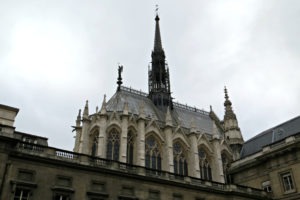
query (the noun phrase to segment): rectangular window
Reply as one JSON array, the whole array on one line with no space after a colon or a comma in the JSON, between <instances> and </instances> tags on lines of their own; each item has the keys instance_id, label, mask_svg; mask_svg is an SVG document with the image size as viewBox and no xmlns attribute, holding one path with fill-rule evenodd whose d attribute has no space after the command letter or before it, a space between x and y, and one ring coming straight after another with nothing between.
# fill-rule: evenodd
<instances>
[{"instance_id":1,"label":"rectangular window","mask_svg":"<svg viewBox=\"0 0 300 200\"><path fill-rule=\"evenodd\" d=\"M14 196L14 200L29 200L30 196L30 192L32 192L28 189L20 188L16 188L16 190Z\"/></svg>"},{"instance_id":2,"label":"rectangular window","mask_svg":"<svg viewBox=\"0 0 300 200\"><path fill-rule=\"evenodd\" d=\"M270 181L266 181L262 183L262 189L267 192L269 193L272 192L272 189Z\"/></svg>"},{"instance_id":3,"label":"rectangular window","mask_svg":"<svg viewBox=\"0 0 300 200\"><path fill-rule=\"evenodd\" d=\"M122 189L122 194L125 195L130 196L134 196L134 188L133 187L123 186Z\"/></svg>"},{"instance_id":4,"label":"rectangular window","mask_svg":"<svg viewBox=\"0 0 300 200\"><path fill-rule=\"evenodd\" d=\"M59 186L67 187L71 187L72 185L72 181L71 177L57 176L56 184Z\"/></svg>"},{"instance_id":5,"label":"rectangular window","mask_svg":"<svg viewBox=\"0 0 300 200\"><path fill-rule=\"evenodd\" d=\"M18 178L19 180L28 181L33 181L34 176L34 172L33 171L25 170L20 169L18 173Z\"/></svg>"},{"instance_id":6,"label":"rectangular window","mask_svg":"<svg viewBox=\"0 0 300 200\"><path fill-rule=\"evenodd\" d=\"M291 192L295 191L294 182L293 184L292 174L290 172L286 172L288 173L281 174L282 181L285 193L286 192Z\"/></svg>"},{"instance_id":7,"label":"rectangular window","mask_svg":"<svg viewBox=\"0 0 300 200\"><path fill-rule=\"evenodd\" d=\"M96 181L92 181L91 188L92 191L104 192L106 190L105 185L105 183Z\"/></svg>"},{"instance_id":8,"label":"rectangular window","mask_svg":"<svg viewBox=\"0 0 300 200\"><path fill-rule=\"evenodd\" d=\"M181 194L173 194L173 200L183 200L183 198Z\"/></svg>"},{"instance_id":9,"label":"rectangular window","mask_svg":"<svg viewBox=\"0 0 300 200\"><path fill-rule=\"evenodd\" d=\"M62 194L56 193L54 197L54 200L71 200L71 198L69 194Z\"/></svg>"},{"instance_id":10,"label":"rectangular window","mask_svg":"<svg viewBox=\"0 0 300 200\"><path fill-rule=\"evenodd\" d=\"M155 190L150 190L149 193L149 200L159 200L160 198L160 192Z\"/></svg>"}]
</instances>

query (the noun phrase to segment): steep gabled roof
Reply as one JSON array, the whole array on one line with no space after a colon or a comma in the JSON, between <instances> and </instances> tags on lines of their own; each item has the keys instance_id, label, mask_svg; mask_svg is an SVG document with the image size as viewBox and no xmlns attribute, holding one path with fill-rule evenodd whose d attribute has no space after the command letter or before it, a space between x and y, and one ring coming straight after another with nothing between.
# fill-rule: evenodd
<instances>
[{"instance_id":1,"label":"steep gabled roof","mask_svg":"<svg viewBox=\"0 0 300 200\"><path fill-rule=\"evenodd\" d=\"M124 107L124 103L127 102L128 106L129 113L136 114L134 115L139 115L139 109L142 104L146 118L156 118L159 122L165 123L165 118L166 113L158 109L148 97L148 94L129 88L122 86L120 91L116 92L106 104L106 110L109 112L122 112ZM196 129L200 131L205 133L212 134L213 121L210 117L208 112L184 105L178 103L174 103L173 108L171 114L173 121L173 125L176 126L180 125L180 126L188 129L191 128L191 123L193 120L195 121Z\"/></svg>"},{"instance_id":2,"label":"steep gabled roof","mask_svg":"<svg viewBox=\"0 0 300 200\"><path fill-rule=\"evenodd\" d=\"M259 134L245 142L241 151L241 158L243 158L250 155L262 150L263 147L279 141L289 136L296 134L300 132L300 116L298 116L288 121L269 129Z\"/></svg>"}]
</instances>

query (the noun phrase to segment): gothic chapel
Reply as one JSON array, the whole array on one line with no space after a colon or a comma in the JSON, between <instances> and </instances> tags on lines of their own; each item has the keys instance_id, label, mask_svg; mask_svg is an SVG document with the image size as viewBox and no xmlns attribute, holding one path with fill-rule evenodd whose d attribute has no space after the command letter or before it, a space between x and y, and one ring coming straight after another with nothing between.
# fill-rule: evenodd
<instances>
[{"instance_id":1,"label":"gothic chapel","mask_svg":"<svg viewBox=\"0 0 300 200\"><path fill-rule=\"evenodd\" d=\"M100 110L90 114L87 101L82 114L80 110L77 117L75 129L76 135L74 151L79 153L88 154L92 156L144 167L152 173L158 174L163 170L179 176L189 176L223 183L230 182L230 178L227 174L228 165L233 161L239 159L239 154L244 142L238 123L237 118L232 108L232 104L229 99L227 90L225 87L225 112L223 121L218 118L211 108L209 112L185 105L173 102L171 96L169 70L165 58L165 53L162 47L159 22L160 18L156 14L155 21L155 29L154 48L151 55L152 61L148 73L149 78L148 82L149 86L148 94L122 86L121 67L119 69L118 87L116 92L107 102L105 96Z\"/></svg>"}]
</instances>

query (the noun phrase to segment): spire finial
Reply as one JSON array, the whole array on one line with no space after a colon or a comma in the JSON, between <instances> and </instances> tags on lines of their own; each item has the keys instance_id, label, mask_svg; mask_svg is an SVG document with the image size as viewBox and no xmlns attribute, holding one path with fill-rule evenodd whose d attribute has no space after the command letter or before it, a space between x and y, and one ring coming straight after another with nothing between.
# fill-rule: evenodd
<instances>
[{"instance_id":1,"label":"spire finial","mask_svg":"<svg viewBox=\"0 0 300 200\"><path fill-rule=\"evenodd\" d=\"M231 106L232 104L230 100L229 99L228 92L226 86L224 87L225 99L224 106Z\"/></svg>"},{"instance_id":2,"label":"spire finial","mask_svg":"<svg viewBox=\"0 0 300 200\"><path fill-rule=\"evenodd\" d=\"M77 118L80 118L81 116L81 110L80 108L78 114Z\"/></svg>"},{"instance_id":3,"label":"spire finial","mask_svg":"<svg viewBox=\"0 0 300 200\"><path fill-rule=\"evenodd\" d=\"M166 125L169 126L173 126L172 118L170 110L170 106L168 106L165 120L166 121Z\"/></svg>"},{"instance_id":4,"label":"spire finial","mask_svg":"<svg viewBox=\"0 0 300 200\"><path fill-rule=\"evenodd\" d=\"M83 113L83 117L86 118L88 117L89 113L88 100L86 100L86 102Z\"/></svg>"},{"instance_id":5,"label":"spire finial","mask_svg":"<svg viewBox=\"0 0 300 200\"><path fill-rule=\"evenodd\" d=\"M229 99L227 90L226 86L224 86L225 98L227 101Z\"/></svg>"},{"instance_id":6,"label":"spire finial","mask_svg":"<svg viewBox=\"0 0 300 200\"><path fill-rule=\"evenodd\" d=\"M106 94L104 94L103 100L100 112L102 114L106 114Z\"/></svg>"},{"instance_id":7,"label":"spire finial","mask_svg":"<svg viewBox=\"0 0 300 200\"><path fill-rule=\"evenodd\" d=\"M118 80L117 78L118 81L117 82L118 86L117 91L120 91L122 83L124 82L122 82L122 78L121 74L123 71L123 66L119 64L118 69Z\"/></svg>"},{"instance_id":8,"label":"spire finial","mask_svg":"<svg viewBox=\"0 0 300 200\"><path fill-rule=\"evenodd\" d=\"M156 16L158 16L158 13L159 7L157 3L155 7L157 8L155 8Z\"/></svg>"}]
</instances>

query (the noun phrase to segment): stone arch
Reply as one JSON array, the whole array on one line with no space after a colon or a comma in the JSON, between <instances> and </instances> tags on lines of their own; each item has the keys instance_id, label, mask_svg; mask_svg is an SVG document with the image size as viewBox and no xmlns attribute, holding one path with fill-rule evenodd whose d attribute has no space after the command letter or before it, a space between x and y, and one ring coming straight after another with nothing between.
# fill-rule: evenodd
<instances>
[{"instance_id":1,"label":"stone arch","mask_svg":"<svg viewBox=\"0 0 300 200\"><path fill-rule=\"evenodd\" d=\"M148 130L146 130L145 138L151 135L154 135L157 139L161 140L160 141L162 145L165 141L164 138L159 131L155 128L152 129L150 126Z\"/></svg>"},{"instance_id":2,"label":"stone arch","mask_svg":"<svg viewBox=\"0 0 300 200\"><path fill-rule=\"evenodd\" d=\"M122 130L119 124L115 123L111 123L111 125L110 123L106 130L106 133L109 133L112 129L116 129L120 134L122 131Z\"/></svg>"},{"instance_id":3,"label":"stone arch","mask_svg":"<svg viewBox=\"0 0 300 200\"><path fill-rule=\"evenodd\" d=\"M186 149L190 149L190 145L187 138L186 137L186 136L177 132L176 132L174 136L173 137L173 143L178 140L179 140L188 148Z\"/></svg>"},{"instance_id":4,"label":"stone arch","mask_svg":"<svg viewBox=\"0 0 300 200\"><path fill-rule=\"evenodd\" d=\"M213 147L212 149L211 144L205 135L206 134L201 134L198 138L197 145L198 143L198 147L202 145L204 145L207 150L209 153L209 154L213 154Z\"/></svg>"}]
</instances>

